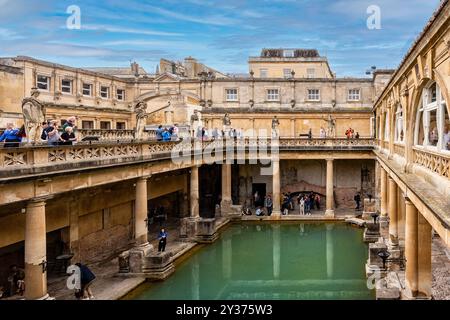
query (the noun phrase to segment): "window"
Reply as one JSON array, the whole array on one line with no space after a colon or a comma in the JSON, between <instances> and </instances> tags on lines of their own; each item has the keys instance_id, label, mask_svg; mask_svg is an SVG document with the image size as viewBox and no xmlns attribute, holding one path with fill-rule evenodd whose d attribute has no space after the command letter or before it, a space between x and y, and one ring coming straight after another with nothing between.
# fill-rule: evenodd
<instances>
[{"instance_id":1,"label":"window","mask_svg":"<svg viewBox=\"0 0 450 320\"><path fill-rule=\"evenodd\" d=\"M116 125L116 129L119 130L125 130L126 128L126 123L124 122L117 122Z\"/></svg>"},{"instance_id":2,"label":"window","mask_svg":"<svg viewBox=\"0 0 450 320\"><path fill-rule=\"evenodd\" d=\"M268 76L268 70L266 69L260 69L260 78L267 78Z\"/></svg>"},{"instance_id":3,"label":"window","mask_svg":"<svg viewBox=\"0 0 450 320\"><path fill-rule=\"evenodd\" d=\"M92 96L92 84L83 83L83 87L82 94L85 96Z\"/></svg>"},{"instance_id":4,"label":"window","mask_svg":"<svg viewBox=\"0 0 450 320\"><path fill-rule=\"evenodd\" d=\"M388 142L390 139L390 111L388 110L385 114L385 123L384 130L385 128L384 136L384 140Z\"/></svg>"},{"instance_id":5,"label":"window","mask_svg":"<svg viewBox=\"0 0 450 320\"><path fill-rule=\"evenodd\" d=\"M72 94L72 81L70 80L62 80L61 83L61 92L66 93Z\"/></svg>"},{"instance_id":6,"label":"window","mask_svg":"<svg viewBox=\"0 0 450 320\"><path fill-rule=\"evenodd\" d=\"M84 120L82 122L82 129L94 129L94 121L90 121Z\"/></svg>"},{"instance_id":7,"label":"window","mask_svg":"<svg viewBox=\"0 0 450 320\"><path fill-rule=\"evenodd\" d=\"M226 89L226 101L238 101L238 90L236 89Z\"/></svg>"},{"instance_id":8,"label":"window","mask_svg":"<svg viewBox=\"0 0 450 320\"><path fill-rule=\"evenodd\" d=\"M108 121L101 121L100 124L100 129L105 130L110 130L111 128L111 123Z\"/></svg>"},{"instance_id":9,"label":"window","mask_svg":"<svg viewBox=\"0 0 450 320\"><path fill-rule=\"evenodd\" d=\"M404 143L404 130L403 111L401 105L399 105L396 112L395 117L395 134L394 141L398 143Z\"/></svg>"},{"instance_id":10,"label":"window","mask_svg":"<svg viewBox=\"0 0 450 320\"><path fill-rule=\"evenodd\" d=\"M311 101L320 101L320 90L318 89L308 89L308 100Z\"/></svg>"},{"instance_id":11,"label":"window","mask_svg":"<svg viewBox=\"0 0 450 320\"><path fill-rule=\"evenodd\" d=\"M295 54L294 50L284 50L284 57L291 58L292 58L296 55Z\"/></svg>"},{"instance_id":12,"label":"window","mask_svg":"<svg viewBox=\"0 0 450 320\"><path fill-rule=\"evenodd\" d=\"M283 69L283 74L285 79L288 79L292 77L292 73L291 75L292 70L290 69Z\"/></svg>"},{"instance_id":13,"label":"window","mask_svg":"<svg viewBox=\"0 0 450 320\"><path fill-rule=\"evenodd\" d=\"M279 90L277 89L268 89L267 92L267 100L270 101L279 101Z\"/></svg>"},{"instance_id":14,"label":"window","mask_svg":"<svg viewBox=\"0 0 450 320\"><path fill-rule=\"evenodd\" d=\"M36 84L37 82L37 88L41 90L49 91L50 89L50 77L39 75L38 74Z\"/></svg>"},{"instance_id":15,"label":"window","mask_svg":"<svg viewBox=\"0 0 450 320\"><path fill-rule=\"evenodd\" d=\"M308 68L307 71L307 78L315 78L315 69L313 68Z\"/></svg>"},{"instance_id":16,"label":"window","mask_svg":"<svg viewBox=\"0 0 450 320\"><path fill-rule=\"evenodd\" d=\"M360 99L360 89L350 89L348 92L348 100L351 101L359 101Z\"/></svg>"},{"instance_id":17,"label":"window","mask_svg":"<svg viewBox=\"0 0 450 320\"><path fill-rule=\"evenodd\" d=\"M446 102L442 95L440 88L436 83L433 83L423 90L421 104L420 104L417 112L414 136L414 144L439 151L446 150L450 150L450 119L448 113Z\"/></svg>"},{"instance_id":18,"label":"window","mask_svg":"<svg viewBox=\"0 0 450 320\"><path fill-rule=\"evenodd\" d=\"M121 89L117 89L116 94L117 92L117 99L121 101L124 101L125 99L125 90Z\"/></svg>"},{"instance_id":19,"label":"window","mask_svg":"<svg viewBox=\"0 0 450 320\"><path fill-rule=\"evenodd\" d=\"M100 96L105 99L108 99L109 97L109 87L103 86L101 86L100 92Z\"/></svg>"}]
</instances>

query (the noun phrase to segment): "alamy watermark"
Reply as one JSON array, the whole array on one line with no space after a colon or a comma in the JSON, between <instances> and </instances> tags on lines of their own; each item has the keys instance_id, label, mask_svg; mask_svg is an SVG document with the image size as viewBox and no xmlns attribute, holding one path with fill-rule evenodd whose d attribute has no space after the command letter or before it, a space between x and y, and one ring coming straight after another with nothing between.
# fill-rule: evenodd
<instances>
[{"instance_id":1,"label":"alamy watermark","mask_svg":"<svg viewBox=\"0 0 450 320\"><path fill-rule=\"evenodd\" d=\"M369 16L367 19L367 28L370 30L380 30L381 28L381 8L377 5L371 5L367 8L366 12Z\"/></svg>"},{"instance_id":2,"label":"alamy watermark","mask_svg":"<svg viewBox=\"0 0 450 320\"><path fill-rule=\"evenodd\" d=\"M66 19L66 25L67 29L72 30L80 30L81 28L81 10L79 6L75 5L71 5L67 8L66 13L71 15Z\"/></svg>"},{"instance_id":3,"label":"alamy watermark","mask_svg":"<svg viewBox=\"0 0 450 320\"><path fill-rule=\"evenodd\" d=\"M76 265L72 265L67 268L67 269L66 273L70 275L69 276L66 282L66 285L69 290L81 290L81 272L80 268Z\"/></svg>"}]
</instances>

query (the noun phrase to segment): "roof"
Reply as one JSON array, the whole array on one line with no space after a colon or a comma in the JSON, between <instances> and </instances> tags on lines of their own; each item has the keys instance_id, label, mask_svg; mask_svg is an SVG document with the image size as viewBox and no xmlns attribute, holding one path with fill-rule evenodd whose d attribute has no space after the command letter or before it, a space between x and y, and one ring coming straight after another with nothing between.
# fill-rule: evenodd
<instances>
[{"instance_id":1,"label":"roof","mask_svg":"<svg viewBox=\"0 0 450 320\"><path fill-rule=\"evenodd\" d=\"M83 69L91 71L119 77L123 76L127 76L134 77L134 73L131 67L90 67L86 68L83 68ZM148 74L144 68L140 67L139 68L139 75L148 75Z\"/></svg>"},{"instance_id":2,"label":"roof","mask_svg":"<svg viewBox=\"0 0 450 320\"><path fill-rule=\"evenodd\" d=\"M261 52L261 57L285 57L284 55L284 51L293 51L294 53L293 59L294 58L315 58L320 57L318 50L314 49L300 49L302 48L290 49L286 48L286 49L281 48L279 49L264 48Z\"/></svg>"}]
</instances>

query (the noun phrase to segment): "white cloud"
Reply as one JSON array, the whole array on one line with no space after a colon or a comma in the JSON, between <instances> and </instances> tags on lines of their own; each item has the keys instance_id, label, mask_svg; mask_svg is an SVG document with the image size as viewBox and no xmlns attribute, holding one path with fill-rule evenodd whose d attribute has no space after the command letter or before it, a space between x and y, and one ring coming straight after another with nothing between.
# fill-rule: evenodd
<instances>
[{"instance_id":1,"label":"white cloud","mask_svg":"<svg viewBox=\"0 0 450 320\"><path fill-rule=\"evenodd\" d=\"M114 33L124 33L137 34L146 35L169 36L183 36L183 34L181 33L168 32L158 31L146 29L126 28L118 26L103 25L87 24L82 24L81 28L82 30L97 31L102 31Z\"/></svg>"},{"instance_id":2,"label":"white cloud","mask_svg":"<svg viewBox=\"0 0 450 320\"><path fill-rule=\"evenodd\" d=\"M14 40L23 39L24 37L19 35L15 32L11 30L4 28L0 28L0 39L3 40ZM2 1L6 1L8 0L4 0ZM1 2L0 4L1 6Z\"/></svg>"}]
</instances>

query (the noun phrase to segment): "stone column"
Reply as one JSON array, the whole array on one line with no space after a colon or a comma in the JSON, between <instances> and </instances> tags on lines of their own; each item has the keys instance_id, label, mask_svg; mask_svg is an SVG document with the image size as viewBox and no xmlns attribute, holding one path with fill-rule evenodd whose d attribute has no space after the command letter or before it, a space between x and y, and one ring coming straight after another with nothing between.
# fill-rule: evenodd
<instances>
[{"instance_id":1,"label":"stone column","mask_svg":"<svg viewBox=\"0 0 450 320\"><path fill-rule=\"evenodd\" d=\"M431 274L432 268L431 256L432 252L432 230L431 226L425 218L420 214L418 216L418 289L417 296L421 298L431 298L432 272Z\"/></svg>"},{"instance_id":2,"label":"stone column","mask_svg":"<svg viewBox=\"0 0 450 320\"><path fill-rule=\"evenodd\" d=\"M405 198L406 210L406 216L405 239L405 250L406 266L405 270L406 294L408 297L412 298L417 296L418 286L418 213L416 208L409 199Z\"/></svg>"},{"instance_id":3,"label":"stone column","mask_svg":"<svg viewBox=\"0 0 450 320\"><path fill-rule=\"evenodd\" d=\"M231 178L232 172L231 164L222 163L222 192L221 211L222 215L227 215L230 211L230 207L232 203L231 192Z\"/></svg>"},{"instance_id":4,"label":"stone column","mask_svg":"<svg viewBox=\"0 0 450 320\"><path fill-rule=\"evenodd\" d=\"M327 159L327 170L326 191L326 210L325 215L330 217L334 217L334 180L333 176L334 172L333 164L334 160L332 159Z\"/></svg>"},{"instance_id":5,"label":"stone column","mask_svg":"<svg viewBox=\"0 0 450 320\"><path fill-rule=\"evenodd\" d=\"M390 176L389 179L389 227L390 247L398 247L398 219L397 196L397 186L394 180Z\"/></svg>"},{"instance_id":6,"label":"stone column","mask_svg":"<svg viewBox=\"0 0 450 320\"><path fill-rule=\"evenodd\" d=\"M190 214L191 218L198 218L200 217L199 208L199 166L196 165L191 168L190 190Z\"/></svg>"},{"instance_id":7,"label":"stone column","mask_svg":"<svg viewBox=\"0 0 450 320\"><path fill-rule=\"evenodd\" d=\"M273 236L273 276L275 280L279 279L280 275L281 259L281 237L280 230L281 226L278 224L274 224L273 226L272 224Z\"/></svg>"},{"instance_id":8,"label":"stone column","mask_svg":"<svg viewBox=\"0 0 450 320\"><path fill-rule=\"evenodd\" d=\"M381 219L387 220L388 215L387 208L387 203L388 205L387 198L387 186L388 182L387 177L387 173L383 167L380 168L381 172L381 206L380 211L381 209Z\"/></svg>"},{"instance_id":9,"label":"stone column","mask_svg":"<svg viewBox=\"0 0 450 320\"><path fill-rule=\"evenodd\" d=\"M327 224L326 227L326 259L327 273L327 277L328 279L332 279L334 274L334 266L333 262L334 258L334 251L333 230L333 225L331 224Z\"/></svg>"},{"instance_id":10,"label":"stone column","mask_svg":"<svg viewBox=\"0 0 450 320\"><path fill-rule=\"evenodd\" d=\"M276 217L280 217L281 215L280 200L281 202L280 171L280 166L278 158L277 160L272 160L273 172L273 179L272 183L273 195L272 200L273 198L273 209L272 216Z\"/></svg>"},{"instance_id":11,"label":"stone column","mask_svg":"<svg viewBox=\"0 0 450 320\"><path fill-rule=\"evenodd\" d=\"M405 240L406 216L406 206L405 199L403 193L403 192L399 186L397 188L398 201L397 206L398 211L397 218L397 228L399 243L399 245L403 247L404 245Z\"/></svg>"},{"instance_id":12,"label":"stone column","mask_svg":"<svg viewBox=\"0 0 450 320\"><path fill-rule=\"evenodd\" d=\"M135 237L136 245L143 245L148 243L148 236L147 238L148 231L146 222L148 209L147 206L148 197L147 190L147 177L143 178L139 178L137 181L136 186L135 215Z\"/></svg>"},{"instance_id":13,"label":"stone column","mask_svg":"<svg viewBox=\"0 0 450 320\"><path fill-rule=\"evenodd\" d=\"M48 298L47 287L46 258L46 222L45 199L34 199L27 204L26 213L25 238L25 296L26 300L44 299Z\"/></svg>"}]
</instances>

